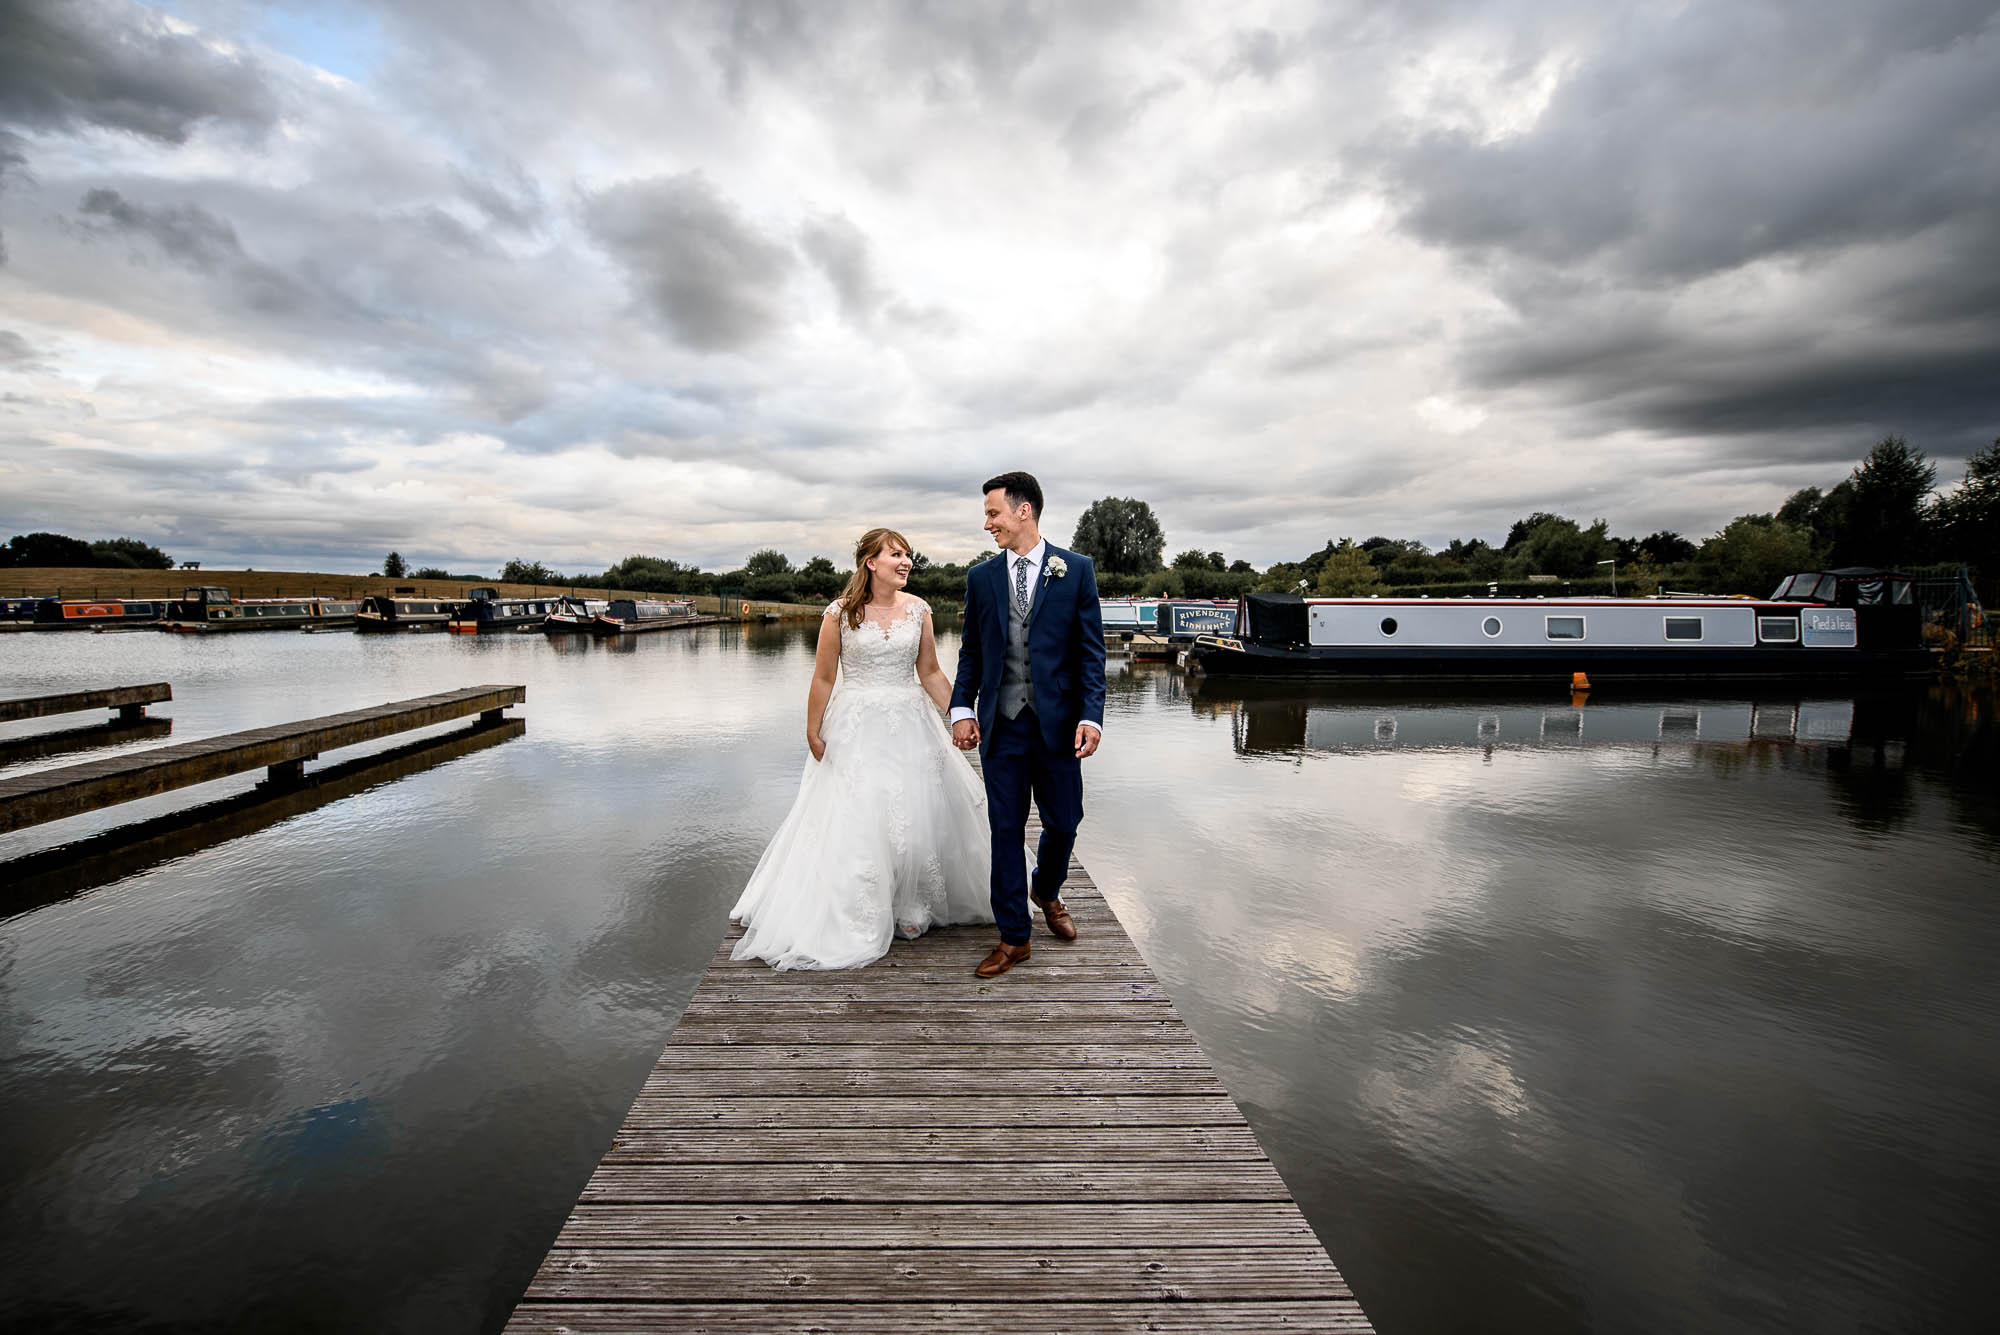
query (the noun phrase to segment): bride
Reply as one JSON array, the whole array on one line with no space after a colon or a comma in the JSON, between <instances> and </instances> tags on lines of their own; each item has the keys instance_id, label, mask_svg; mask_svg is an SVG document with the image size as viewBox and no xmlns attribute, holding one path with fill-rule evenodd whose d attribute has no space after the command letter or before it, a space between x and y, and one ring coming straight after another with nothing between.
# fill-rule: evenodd
<instances>
[{"instance_id":1,"label":"bride","mask_svg":"<svg viewBox=\"0 0 2000 1335\"><path fill-rule=\"evenodd\" d=\"M930 609L922 599L903 591L912 570L911 547L900 534L876 527L859 539L853 579L823 616L807 707L806 736L810 753L795 801L730 914L746 928L731 958L761 958L776 968L834 969L861 966L886 954L893 934L910 940L937 923L992 923L989 885L990 839L982 784L953 745L938 711L948 708L951 686L938 663Z\"/></svg>"}]
</instances>

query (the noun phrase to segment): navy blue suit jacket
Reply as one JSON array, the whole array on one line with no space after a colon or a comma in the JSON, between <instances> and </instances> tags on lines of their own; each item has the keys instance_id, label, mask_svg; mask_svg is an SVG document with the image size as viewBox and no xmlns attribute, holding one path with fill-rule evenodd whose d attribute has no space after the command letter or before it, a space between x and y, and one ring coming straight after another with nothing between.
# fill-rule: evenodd
<instances>
[{"instance_id":1,"label":"navy blue suit jacket","mask_svg":"<svg viewBox=\"0 0 2000 1335\"><path fill-rule=\"evenodd\" d=\"M1106 690L1104 638L1093 562L1088 557L1048 544L1030 616L1029 643L1032 706L1041 725L1044 743L1053 756L1073 755L1076 726L1083 720L1102 726ZM969 570L961 647L951 705L976 709L982 756L991 738L1007 648L1009 598L1005 551ZM1049 557L1063 560L1067 570L1061 578L1051 574Z\"/></svg>"}]
</instances>

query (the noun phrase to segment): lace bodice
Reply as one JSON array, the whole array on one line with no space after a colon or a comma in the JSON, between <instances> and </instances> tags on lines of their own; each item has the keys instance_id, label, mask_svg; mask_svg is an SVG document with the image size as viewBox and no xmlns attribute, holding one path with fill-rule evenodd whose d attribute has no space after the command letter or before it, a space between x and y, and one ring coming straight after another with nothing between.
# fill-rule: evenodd
<instances>
[{"instance_id":1,"label":"lace bodice","mask_svg":"<svg viewBox=\"0 0 2000 1335\"><path fill-rule=\"evenodd\" d=\"M841 685L845 690L916 686L915 667L925 618L930 609L924 601L913 596L903 610L884 623L865 616L859 628L848 624L837 601L828 607L825 615L841 618Z\"/></svg>"}]
</instances>

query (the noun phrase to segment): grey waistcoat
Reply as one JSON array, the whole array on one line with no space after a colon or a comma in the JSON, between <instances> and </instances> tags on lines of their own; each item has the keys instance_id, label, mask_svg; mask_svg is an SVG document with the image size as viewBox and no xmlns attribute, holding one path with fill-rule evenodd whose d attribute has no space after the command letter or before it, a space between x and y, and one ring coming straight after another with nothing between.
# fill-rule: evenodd
<instances>
[{"instance_id":1,"label":"grey waistcoat","mask_svg":"<svg viewBox=\"0 0 2000 1335\"><path fill-rule=\"evenodd\" d=\"M1006 600L1008 619L1008 639L1002 672L998 706L1004 718L1013 719L1032 703L1032 681L1029 662L1028 643L1029 617L1032 613L1032 602L1029 614L1023 614L1015 603L1011 579L1004 581L1003 596ZM1038 592L1031 575L1030 584L1031 597Z\"/></svg>"}]
</instances>

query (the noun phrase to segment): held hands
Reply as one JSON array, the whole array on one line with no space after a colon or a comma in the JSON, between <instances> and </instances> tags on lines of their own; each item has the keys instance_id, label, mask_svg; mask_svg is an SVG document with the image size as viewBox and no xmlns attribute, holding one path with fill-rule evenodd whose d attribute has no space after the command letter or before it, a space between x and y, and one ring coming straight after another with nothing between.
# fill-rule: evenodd
<instances>
[{"instance_id":1,"label":"held hands","mask_svg":"<svg viewBox=\"0 0 2000 1335\"><path fill-rule=\"evenodd\" d=\"M1100 734L1098 729L1079 723L1076 729L1075 740L1075 753L1078 759L1088 758L1098 749Z\"/></svg>"},{"instance_id":2,"label":"held hands","mask_svg":"<svg viewBox=\"0 0 2000 1335\"><path fill-rule=\"evenodd\" d=\"M952 739L954 746L963 751L976 748L980 740L980 732L976 719L962 719L952 725Z\"/></svg>"}]
</instances>

